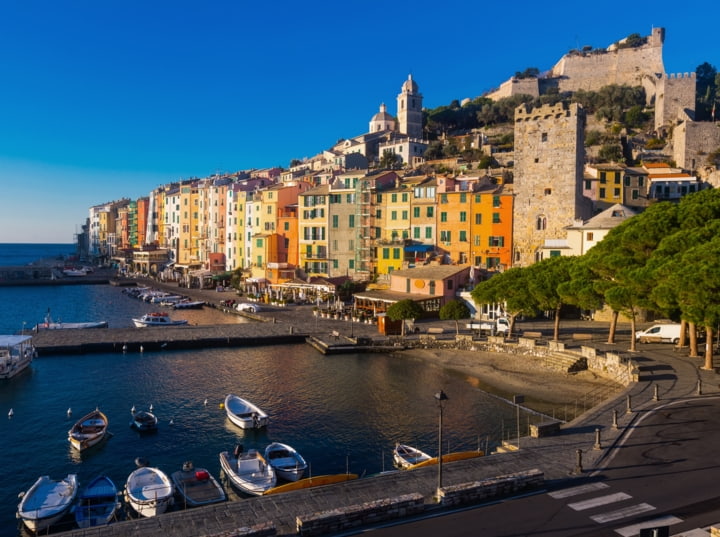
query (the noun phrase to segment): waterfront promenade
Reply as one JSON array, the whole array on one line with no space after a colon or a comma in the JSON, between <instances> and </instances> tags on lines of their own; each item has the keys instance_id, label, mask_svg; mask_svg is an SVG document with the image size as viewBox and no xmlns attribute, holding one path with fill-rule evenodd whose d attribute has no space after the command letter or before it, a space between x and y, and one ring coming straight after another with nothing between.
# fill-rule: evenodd
<instances>
[{"instance_id":1,"label":"waterfront promenade","mask_svg":"<svg viewBox=\"0 0 720 537\"><path fill-rule=\"evenodd\" d=\"M443 488L531 470L542 471L546 487L552 487L566 480L580 480L591 475L612 457L613 448L641 415L672 400L711 396L720 393L715 372L699 370L701 359L687 357L687 350L675 351L671 345L647 345L632 356L639 368L639 381L561 428L558 435L539 438L521 437L519 450L443 465ZM173 512L155 518L124 521L106 527L66 532L60 535L73 537L114 536L176 536L189 537L240 535L239 528L256 528L265 524L278 535L297 534L296 518L331 509L340 509L408 494L421 494L426 515L444 508L433 498L439 482L437 466L370 477L332 486L231 502L190 510ZM265 322L215 327L186 327L188 334L217 329L218 337L227 333L274 337L290 335L291 329L295 334L313 333L325 337L335 331L349 335L348 322L313 319L310 307L269 308L263 312ZM629 344L627 338L613 346L606 346L598 337L591 343L599 349L625 353ZM377 338L377 327L373 325L354 325L353 334ZM118 331L83 331L83 337L103 338ZM550 323L537 322L523 328L549 333ZM222 293L198 290L196 296L214 297L217 302L227 297ZM45 337L75 338L60 332L37 334L41 346ZM567 329L592 331L592 324L570 324ZM127 333L159 338L144 329L129 329ZM445 327L454 338L454 323L437 322L436 327ZM570 342L570 334L564 331L563 336Z\"/></svg>"}]
</instances>

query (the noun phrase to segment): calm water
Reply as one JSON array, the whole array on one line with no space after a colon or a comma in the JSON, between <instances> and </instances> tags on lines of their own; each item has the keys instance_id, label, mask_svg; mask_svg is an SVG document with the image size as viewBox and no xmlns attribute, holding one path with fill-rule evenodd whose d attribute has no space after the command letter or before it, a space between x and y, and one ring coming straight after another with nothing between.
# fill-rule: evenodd
<instances>
[{"instance_id":1,"label":"calm water","mask_svg":"<svg viewBox=\"0 0 720 537\"><path fill-rule=\"evenodd\" d=\"M0 537L24 536L15 517L18 493L28 488L40 474L57 478L77 472L82 485L98 474L106 473L122 488L139 455L170 474L188 460L220 477L218 453L241 443L247 448L263 449L271 441L287 442L297 448L310 463L312 476L349 471L363 476L391 468L391 448L399 440L436 454L438 413L432 395L442 388L450 397L444 415L446 447L453 451L485 447L485 442L495 443L514 422L514 409L481 392L472 379L407 358L366 354L325 357L306 345L214 350L203 351L81 355L37 358L29 371L11 381L0 381L0 433L5 459L12 468L0 482ZM105 319L114 327L130 326L130 317L148 310L148 305L124 295L118 287L92 285L76 286L11 288L0 287L0 333L13 333L42 321L46 310L68 322ZM82 456L70 449L66 434L73 421L98 406L109 416L112 437ZM228 392L240 393L270 413L271 423L265 430L244 432L229 422L219 405ZM129 427L131 407L148 408L151 403L162 424L158 433L141 436ZM239 322L214 310L176 312L201 324L216 322ZM72 408L73 418L66 418L67 408ZM15 412L12 419L6 417L10 408ZM230 498L242 501L231 491Z\"/></svg>"},{"instance_id":2,"label":"calm water","mask_svg":"<svg viewBox=\"0 0 720 537\"><path fill-rule=\"evenodd\" d=\"M76 244L48 244L0 243L0 266L20 266L29 264L42 259L55 259L61 261L70 256L76 255Z\"/></svg>"}]
</instances>

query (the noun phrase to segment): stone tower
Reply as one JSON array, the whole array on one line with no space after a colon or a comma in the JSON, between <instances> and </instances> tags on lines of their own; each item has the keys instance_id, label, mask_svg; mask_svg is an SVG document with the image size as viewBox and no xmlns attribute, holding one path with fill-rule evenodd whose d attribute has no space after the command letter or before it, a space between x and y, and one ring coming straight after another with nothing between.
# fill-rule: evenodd
<instances>
[{"instance_id":1,"label":"stone tower","mask_svg":"<svg viewBox=\"0 0 720 537\"><path fill-rule=\"evenodd\" d=\"M655 96L655 130L667 125L674 124L688 113L692 118L695 110L696 88L696 79L695 72L690 73L662 74L657 77Z\"/></svg>"},{"instance_id":2,"label":"stone tower","mask_svg":"<svg viewBox=\"0 0 720 537\"><path fill-rule=\"evenodd\" d=\"M545 105L534 109L523 104L515 110L514 145L514 187L515 193L513 243L513 266L527 266L540 260L542 247L547 239L561 239L566 237L566 227L575 223L576 219L591 217L591 206L582 194L585 112L577 103L570 104L561 102L555 105Z\"/></svg>"},{"instance_id":3,"label":"stone tower","mask_svg":"<svg viewBox=\"0 0 720 537\"><path fill-rule=\"evenodd\" d=\"M422 96L419 92L417 83L413 80L410 74L407 79L403 84L401 91L397 98L397 111L398 129L401 134L405 134L414 139L422 139L423 135L422 122Z\"/></svg>"}]
</instances>

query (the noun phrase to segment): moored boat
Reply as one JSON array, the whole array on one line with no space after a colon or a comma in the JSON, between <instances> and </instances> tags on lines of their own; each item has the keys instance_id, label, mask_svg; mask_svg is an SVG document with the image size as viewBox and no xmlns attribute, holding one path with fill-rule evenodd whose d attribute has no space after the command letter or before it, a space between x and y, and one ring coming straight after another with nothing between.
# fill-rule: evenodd
<instances>
[{"instance_id":1,"label":"moored boat","mask_svg":"<svg viewBox=\"0 0 720 537\"><path fill-rule=\"evenodd\" d=\"M261 428L267 425L269 421L269 416L262 410L254 404L234 394L228 394L225 399L224 406L228 417L234 424L243 429Z\"/></svg>"},{"instance_id":2,"label":"moored boat","mask_svg":"<svg viewBox=\"0 0 720 537\"><path fill-rule=\"evenodd\" d=\"M157 430L158 424L158 419L156 415L149 411L140 410L133 413L133 418L130 425L139 431L144 432L154 431Z\"/></svg>"},{"instance_id":3,"label":"moored boat","mask_svg":"<svg viewBox=\"0 0 720 537\"><path fill-rule=\"evenodd\" d=\"M61 519L70 509L77 495L78 489L78 483L76 474L69 474L65 479L55 481L46 476L41 476L22 496L17 513L18 517L22 519L27 528L36 533L47 529Z\"/></svg>"},{"instance_id":4,"label":"moored boat","mask_svg":"<svg viewBox=\"0 0 720 537\"><path fill-rule=\"evenodd\" d=\"M132 472L128 477L125 488L125 499L135 512L144 517L151 517L164 513L173 502L174 487L168 476L156 467L142 466Z\"/></svg>"},{"instance_id":5,"label":"moored boat","mask_svg":"<svg viewBox=\"0 0 720 537\"><path fill-rule=\"evenodd\" d=\"M291 482L268 489L263 495L267 495L305 489L334 484L356 479L360 476L353 474L345 473L347 474L333 474L310 477Z\"/></svg>"},{"instance_id":6,"label":"moored boat","mask_svg":"<svg viewBox=\"0 0 720 537\"><path fill-rule=\"evenodd\" d=\"M259 496L276 485L277 479L273 468L258 451L253 449L243 452L242 446L237 445L233 453L226 451L221 452L219 456L222 469L232 484L239 490L250 495Z\"/></svg>"},{"instance_id":7,"label":"moored boat","mask_svg":"<svg viewBox=\"0 0 720 537\"><path fill-rule=\"evenodd\" d=\"M46 330L84 329L99 328L108 328L108 321L69 322L54 321L50 315L50 310L48 310L43 323L40 323L35 326L35 331Z\"/></svg>"},{"instance_id":8,"label":"moored boat","mask_svg":"<svg viewBox=\"0 0 720 537\"><path fill-rule=\"evenodd\" d=\"M104 413L96 409L78 420L68 432L68 439L73 447L79 451L85 450L97 444L107 435L108 419Z\"/></svg>"},{"instance_id":9,"label":"moored boat","mask_svg":"<svg viewBox=\"0 0 720 537\"><path fill-rule=\"evenodd\" d=\"M29 366L36 355L36 352L32 342L32 336L24 335L0 335L0 379L8 379L15 376L24 370Z\"/></svg>"},{"instance_id":10,"label":"moored boat","mask_svg":"<svg viewBox=\"0 0 720 537\"><path fill-rule=\"evenodd\" d=\"M407 469L413 466L431 459L431 456L424 452L414 447L404 444L397 443L393 450L393 461L395 466L401 469Z\"/></svg>"},{"instance_id":11,"label":"moored boat","mask_svg":"<svg viewBox=\"0 0 720 537\"><path fill-rule=\"evenodd\" d=\"M153 312L142 315L140 318L132 318L134 325L139 328L153 326L174 326L185 325L189 322L186 320L173 320L166 312Z\"/></svg>"},{"instance_id":12,"label":"moored boat","mask_svg":"<svg viewBox=\"0 0 720 537\"><path fill-rule=\"evenodd\" d=\"M173 309L200 309L205 306L205 302L203 301L182 300L182 301L177 302L172 305Z\"/></svg>"},{"instance_id":13,"label":"moored boat","mask_svg":"<svg viewBox=\"0 0 720 537\"><path fill-rule=\"evenodd\" d=\"M195 468L191 461L186 461L183 465L182 469L175 472L171 475L175 490L180 497L185 505L192 507L225 501L226 495L222 487L207 469L203 468Z\"/></svg>"},{"instance_id":14,"label":"moored boat","mask_svg":"<svg viewBox=\"0 0 720 537\"><path fill-rule=\"evenodd\" d=\"M80 491L74 513L76 522L79 528L86 528L108 524L116 517L116 514L121 505L118 498L118 489L112 479L105 475L101 475L94 478Z\"/></svg>"},{"instance_id":15,"label":"moored boat","mask_svg":"<svg viewBox=\"0 0 720 537\"><path fill-rule=\"evenodd\" d=\"M277 442L273 442L266 447L264 454L265 458L274 469L278 477L287 481L297 481L301 479L308 466L302 455L289 445Z\"/></svg>"},{"instance_id":16,"label":"moored boat","mask_svg":"<svg viewBox=\"0 0 720 537\"><path fill-rule=\"evenodd\" d=\"M448 453L442 455L442 462L445 463L475 458L484 456L484 452L480 450L475 451L468 451ZM417 463L409 467L411 469L434 465L438 463L438 457L432 457L428 459Z\"/></svg>"}]
</instances>

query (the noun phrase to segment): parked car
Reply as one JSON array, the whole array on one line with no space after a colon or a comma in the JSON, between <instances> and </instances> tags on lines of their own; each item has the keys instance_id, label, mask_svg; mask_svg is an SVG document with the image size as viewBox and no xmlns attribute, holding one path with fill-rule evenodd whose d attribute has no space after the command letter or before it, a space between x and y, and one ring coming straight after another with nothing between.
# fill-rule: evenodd
<instances>
[{"instance_id":1,"label":"parked car","mask_svg":"<svg viewBox=\"0 0 720 537\"><path fill-rule=\"evenodd\" d=\"M657 324L643 331L637 331L635 337L637 342L648 343L660 342L677 344L680 340L681 330L681 324L670 323L666 324Z\"/></svg>"},{"instance_id":2,"label":"parked car","mask_svg":"<svg viewBox=\"0 0 720 537\"><path fill-rule=\"evenodd\" d=\"M235 306L238 311L253 313L257 313L262 310L259 305L251 303L239 303Z\"/></svg>"}]
</instances>

